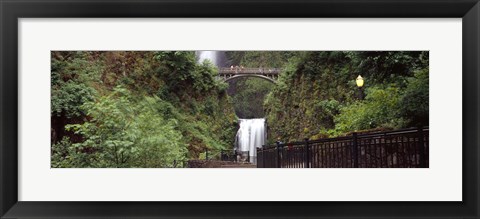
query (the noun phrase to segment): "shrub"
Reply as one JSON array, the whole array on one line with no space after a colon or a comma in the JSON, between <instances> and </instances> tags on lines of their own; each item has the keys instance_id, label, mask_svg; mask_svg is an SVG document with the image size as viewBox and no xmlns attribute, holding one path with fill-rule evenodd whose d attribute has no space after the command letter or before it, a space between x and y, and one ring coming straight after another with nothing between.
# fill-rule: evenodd
<instances>
[{"instance_id":1,"label":"shrub","mask_svg":"<svg viewBox=\"0 0 480 219\"><path fill-rule=\"evenodd\" d=\"M107 96L101 97L94 102L88 102L82 106L90 119L81 124L68 125L67 129L74 130L76 134L81 134L86 139L82 142L71 145L79 152L88 157L82 166L89 167L172 167L184 160L186 152L185 150L186 146L181 140L182 136L180 132L175 130L176 120L165 120L162 115L156 107L157 103L161 102L159 98L153 97L148 97L138 100L134 100L126 89L116 87L113 93Z\"/></svg>"},{"instance_id":2,"label":"shrub","mask_svg":"<svg viewBox=\"0 0 480 219\"><path fill-rule=\"evenodd\" d=\"M400 100L400 106L399 104L400 112L401 116L407 119L408 126L428 126L429 122L429 80L428 69L421 69L423 70L416 71L414 77L408 78L408 84L405 90L404 94Z\"/></svg>"},{"instance_id":3,"label":"shrub","mask_svg":"<svg viewBox=\"0 0 480 219\"><path fill-rule=\"evenodd\" d=\"M399 109L400 93L398 88L393 85L391 85L384 88L378 87L373 87L366 90L367 95L365 100L361 101L356 101L340 109L340 113L335 118L335 132L336 134L363 130L380 127L389 127L396 128L401 127L404 123L403 119L399 117Z\"/></svg>"}]
</instances>

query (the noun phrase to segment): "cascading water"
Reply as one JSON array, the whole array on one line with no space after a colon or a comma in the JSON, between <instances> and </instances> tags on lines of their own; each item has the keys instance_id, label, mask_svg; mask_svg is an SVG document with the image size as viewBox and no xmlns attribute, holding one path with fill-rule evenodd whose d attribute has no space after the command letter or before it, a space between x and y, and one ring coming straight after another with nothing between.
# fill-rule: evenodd
<instances>
[{"instance_id":1,"label":"cascading water","mask_svg":"<svg viewBox=\"0 0 480 219\"><path fill-rule=\"evenodd\" d=\"M219 52L217 51L198 51L197 54L199 61L199 63L201 63L205 60L210 60L214 65L219 66L218 60Z\"/></svg>"},{"instance_id":2,"label":"cascading water","mask_svg":"<svg viewBox=\"0 0 480 219\"><path fill-rule=\"evenodd\" d=\"M265 144L266 134L265 123L265 119L260 118L258 119L239 119L240 127L236 135L235 142L235 148L236 152L242 155L248 156L251 163L256 163L256 148L261 147ZM205 60L209 60L218 67L226 67L228 62L226 61L225 52L219 51L197 51L196 54L198 58L198 62L201 63Z\"/></svg>"},{"instance_id":3,"label":"cascading water","mask_svg":"<svg viewBox=\"0 0 480 219\"><path fill-rule=\"evenodd\" d=\"M261 118L262 119L240 119L240 127L236 135L235 148L236 151L242 153L248 153L249 159L251 163L256 163L256 147L262 147L265 143L266 130L265 127L265 119Z\"/></svg>"}]
</instances>

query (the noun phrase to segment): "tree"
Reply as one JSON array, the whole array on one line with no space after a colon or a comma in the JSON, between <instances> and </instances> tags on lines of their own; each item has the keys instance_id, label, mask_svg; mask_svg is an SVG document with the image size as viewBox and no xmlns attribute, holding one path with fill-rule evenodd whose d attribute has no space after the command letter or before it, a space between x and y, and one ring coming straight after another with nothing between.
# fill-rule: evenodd
<instances>
[{"instance_id":1,"label":"tree","mask_svg":"<svg viewBox=\"0 0 480 219\"><path fill-rule=\"evenodd\" d=\"M415 72L414 76L407 79L408 80L408 84L405 90L405 92L400 101L399 107L401 116L404 118L406 118L408 126L428 126L429 122L429 71L426 67L425 69L421 69Z\"/></svg>"}]
</instances>

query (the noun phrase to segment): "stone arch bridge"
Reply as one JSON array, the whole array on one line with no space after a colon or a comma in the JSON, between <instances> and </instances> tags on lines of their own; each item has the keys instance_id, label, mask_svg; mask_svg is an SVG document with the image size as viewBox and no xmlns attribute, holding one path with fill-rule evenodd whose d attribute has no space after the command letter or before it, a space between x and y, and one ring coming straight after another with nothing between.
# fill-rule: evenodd
<instances>
[{"instance_id":1,"label":"stone arch bridge","mask_svg":"<svg viewBox=\"0 0 480 219\"><path fill-rule=\"evenodd\" d=\"M255 77L267 80L273 83L275 83L282 69L276 68L248 68L234 67L232 68L219 68L219 77L227 82L234 79L244 77Z\"/></svg>"}]
</instances>

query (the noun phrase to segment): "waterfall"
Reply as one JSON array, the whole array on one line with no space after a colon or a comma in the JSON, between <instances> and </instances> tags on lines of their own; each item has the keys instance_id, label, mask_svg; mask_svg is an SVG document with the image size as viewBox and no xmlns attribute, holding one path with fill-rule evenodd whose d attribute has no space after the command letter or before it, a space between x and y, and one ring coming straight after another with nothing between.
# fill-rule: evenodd
<instances>
[{"instance_id":1,"label":"waterfall","mask_svg":"<svg viewBox=\"0 0 480 219\"><path fill-rule=\"evenodd\" d=\"M229 63L229 62L226 56L225 51L196 51L196 55L199 63L201 63L205 60L210 60L215 66L220 67L226 67L230 66Z\"/></svg>"},{"instance_id":2,"label":"waterfall","mask_svg":"<svg viewBox=\"0 0 480 219\"><path fill-rule=\"evenodd\" d=\"M237 153L241 154L244 159L247 155L251 163L256 163L256 147L262 147L265 143L266 135L265 120L263 117L258 119L239 119L240 126L235 138L235 149ZM199 63L201 63L205 60L209 60L218 67L228 67L229 63L227 59L224 51L196 51L196 55Z\"/></svg>"},{"instance_id":3,"label":"waterfall","mask_svg":"<svg viewBox=\"0 0 480 219\"><path fill-rule=\"evenodd\" d=\"M198 51L197 54L199 63L201 63L205 60L210 60L214 65L219 66L218 57L219 59L219 52L217 51Z\"/></svg>"},{"instance_id":4,"label":"waterfall","mask_svg":"<svg viewBox=\"0 0 480 219\"><path fill-rule=\"evenodd\" d=\"M238 152L248 153L249 158L251 163L256 163L256 147L262 147L265 143L266 130L265 129L265 119L261 118L262 119L240 119L240 127L236 135L235 148Z\"/></svg>"}]
</instances>

